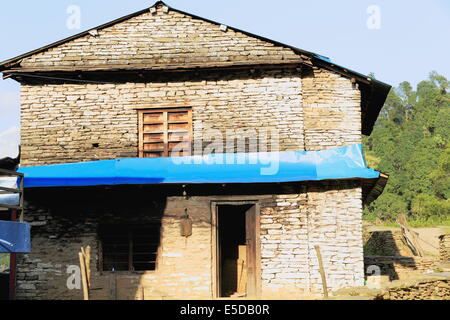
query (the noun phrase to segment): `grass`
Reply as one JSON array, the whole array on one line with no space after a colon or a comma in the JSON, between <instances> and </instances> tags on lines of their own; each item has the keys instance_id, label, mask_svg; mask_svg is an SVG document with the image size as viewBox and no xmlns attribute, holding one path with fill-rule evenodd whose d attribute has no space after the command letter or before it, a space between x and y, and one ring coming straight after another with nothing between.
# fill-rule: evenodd
<instances>
[{"instance_id":1,"label":"grass","mask_svg":"<svg viewBox=\"0 0 450 320\"><path fill-rule=\"evenodd\" d=\"M0 271L2 271L9 268L9 254L4 253L0 253Z\"/></svg>"},{"instance_id":2,"label":"grass","mask_svg":"<svg viewBox=\"0 0 450 320\"><path fill-rule=\"evenodd\" d=\"M415 228L432 227L445 227L442 229L449 230L446 232L450 233L450 217L431 217L427 219L408 219L408 223L411 227ZM387 220L383 221L378 219L374 219L371 217L363 217L363 220L369 222L378 226L387 227L394 227L398 228L400 226L394 221Z\"/></svg>"}]
</instances>

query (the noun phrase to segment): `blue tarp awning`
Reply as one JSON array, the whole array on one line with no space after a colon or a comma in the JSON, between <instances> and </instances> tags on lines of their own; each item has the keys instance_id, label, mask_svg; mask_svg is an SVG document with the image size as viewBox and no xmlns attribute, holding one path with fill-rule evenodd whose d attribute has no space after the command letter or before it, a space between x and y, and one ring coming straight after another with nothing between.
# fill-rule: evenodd
<instances>
[{"instance_id":1,"label":"blue tarp awning","mask_svg":"<svg viewBox=\"0 0 450 320\"><path fill-rule=\"evenodd\" d=\"M16 222L6 221L0 221L0 253L26 253L30 252L30 225L27 223Z\"/></svg>"},{"instance_id":2,"label":"blue tarp awning","mask_svg":"<svg viewBox=\"0 0 450 320\"><path fill-rule=\"evenodd\" d=\"M24 183L25 188L43 187L87 186L106 185L141 184L194 184L217 183L260 183L283 182L310 181L344 179L374 179L379 177L379 172L366 167L361 144L347 146L319 151L297 151L254 153L214 154L203 156L175 157L167 158L132 158L31 167L24 167L17 170L25 174Z\"/></svg>"}]
</instances>

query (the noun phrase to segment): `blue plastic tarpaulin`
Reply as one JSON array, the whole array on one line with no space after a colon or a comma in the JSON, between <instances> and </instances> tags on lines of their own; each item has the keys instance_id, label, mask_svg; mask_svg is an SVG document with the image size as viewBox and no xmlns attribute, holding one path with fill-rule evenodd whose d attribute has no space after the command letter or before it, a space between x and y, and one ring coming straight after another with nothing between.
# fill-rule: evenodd
<instances>
[{"instance_id":1,"label":"blue plastic tarpaulin","mask_svg":"<svg viewBox=\"0 0 450 320\"><path fill-rule=\"evenodd\" d=\"M6 221L0 221L0 253L26 253L30 252L30 225L27 223L16 222Z\"/></svg>"},{"instance_id":2,"label":"blue plastic tarpaulin","mask_svg":"<svg viewBox=\"0 0 450 320\"><path fill-rule=\"evenodd\" d=\"M20 198L19 194L15 193L16 194L10 194L0 193L0 204L13 205L19 205ZM8 188L17 189L20 182L16 177L0 177L0 187L4 187Z\"/></svg>"},{"instance_id":3,"label":"blue plastic tarpaulin","mask_svg":"<svg viewBox=\"0 0 450 320\"><path fill-rule=\"evenodd\" d=\"M24 183L25 188L44 187L85 186L135 184L194 184L217 183L262 183L308 181L346 179L374 179L379 177L379 172L366 167L361 144L319 151L295 151L254 153L212 154L201 156L158 158L132 158L31 167L24 167L17 170L25 174Z\"/></svg>"}]
</instances>

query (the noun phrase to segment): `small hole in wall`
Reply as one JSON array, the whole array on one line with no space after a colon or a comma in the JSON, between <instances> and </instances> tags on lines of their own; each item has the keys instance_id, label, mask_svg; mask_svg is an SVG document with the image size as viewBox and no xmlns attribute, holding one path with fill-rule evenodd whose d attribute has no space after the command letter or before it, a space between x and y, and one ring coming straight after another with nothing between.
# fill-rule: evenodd
<instances>
[{"instance_id":1,"label":"small hole in wall","mask_svg":"<svg viewBox=\"0 0 450 320\"><path fill-rule=\"evenodd\" d=\"M94 143L93 142L92 147L97 148L99 147L99 143Z\"/></svg>"}]
</instances>

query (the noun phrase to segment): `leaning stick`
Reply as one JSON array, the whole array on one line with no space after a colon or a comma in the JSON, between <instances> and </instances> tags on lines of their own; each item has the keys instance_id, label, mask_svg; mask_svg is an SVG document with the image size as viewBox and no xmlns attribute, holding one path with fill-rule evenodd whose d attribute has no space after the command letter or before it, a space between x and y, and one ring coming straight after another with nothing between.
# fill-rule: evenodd
<instances>
[{"instance_id":1,"label":"leaning stick","mask_svg":"<svg viewBox=\"0 0 450 320\"><path fill-rule=\"evenodd\" d=\"M323 265L322 257L320 251L320 247L317 245L315 245L315 249L316 251L319 264L319 268L322 280L323 293L325 298L328 298L328 292L326 279L325 272Z\"/></svg>"},{"instance_id":2,"label":"leaning stick","mask_svg":"<svg viewBox=\"0 0 450 320\"><path fill-rule=\"evenodd\" d=\"M83 252L79 252L80 268L82 277L83 293L84 300L89 300L89 295L87 282L86 275L86 269L84 257Z\"/></svg>"}]
</instances>

